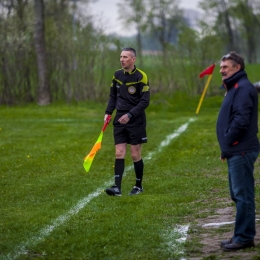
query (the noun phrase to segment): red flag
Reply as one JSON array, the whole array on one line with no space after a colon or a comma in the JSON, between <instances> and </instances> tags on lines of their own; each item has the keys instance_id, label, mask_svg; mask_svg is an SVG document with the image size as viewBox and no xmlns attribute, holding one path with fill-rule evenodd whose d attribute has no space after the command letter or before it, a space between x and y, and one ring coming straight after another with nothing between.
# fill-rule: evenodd
<instances>
[{"instance_id":1,"label":"red flag","mask_svg":"<svg viewBox=\"0 0 260 260\"><path fill-rule=\"evenodd\" d=\"M201 78L205 76L206 75L211 75L213 73L215 66L215 64L213 64L204 70L199 74L199 78Z\"/></svg>"}]
</instances>

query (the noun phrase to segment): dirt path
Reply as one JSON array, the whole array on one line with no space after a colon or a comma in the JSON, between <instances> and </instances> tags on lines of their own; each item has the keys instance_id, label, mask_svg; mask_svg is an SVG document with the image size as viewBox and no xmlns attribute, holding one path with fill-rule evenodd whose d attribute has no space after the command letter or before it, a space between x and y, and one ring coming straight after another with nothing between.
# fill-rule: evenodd
<instances>
[{"instance_id":1,"label":"dirt path","mask_svg":"<svg viewBox=\"0 0 260 260\"><path fill-rule=\"evenodd\" d=\"M210 225L208 226L204 224L217 223L234 222L235 218L235 208L231 206L226 206L226 207L216 210L214 214L209 217L205 219L198 219L196 224L191 226L189 232L187 239L187 241L195 241L195 246L190 254L186 260L212 259L211 260L217 259L226 260L231 259L252 260L256 260L260 259L260 215L256 215L256 230L257 234L255 238L255 243L256 247L251 249L242 250L235 252L223 252L219 245L221 240L230 239L233 233L234 224L227 224L216 226Z\"/></svg>"}]
</instances>

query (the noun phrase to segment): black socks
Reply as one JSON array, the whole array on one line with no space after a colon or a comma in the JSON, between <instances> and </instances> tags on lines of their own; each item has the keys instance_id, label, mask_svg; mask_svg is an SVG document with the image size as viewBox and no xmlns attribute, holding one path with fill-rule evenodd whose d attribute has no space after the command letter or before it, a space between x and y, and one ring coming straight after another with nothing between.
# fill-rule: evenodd
<instances>
[{"instance_id":1,"label":"black socks","mask_svg":"<svg viewBox=\"0 0 260 260\"><path fill-rule=\"evenodd\" d=\"M115 166L114 170L115 178L115 184L121 191L121 187L122 179L123 175L125 166L125 159L115 159ZM142 183L144 164L142 158L140 161L136 162L134 162L134 168L136 176L136 182L135 186L142 188Z\"/></svg>"},{"instance_id":2,"label":"black socks","mask_svg":"<svg viewBox=\"0 0 260 260\"><path fill-rule=\"evenodd\" d=\"M135 186L142 188L142 182L143 174L144 164L142 158L140 161L136 162L134 162L134 166L136 177L136 184Z\"/></svg>"},{"instance_id":3,"label":"black socks","mask_svg":"<svg viewBox=\"0 0 260 260\"><path fill-rule=\"evenodd\" d=\"M115 184L121 191L121 186L122 178L124 170L125 165L124 164L125 160L123 159L115 159L115 166L114 170L115 178Z\"/></svg>"}]
</instances>

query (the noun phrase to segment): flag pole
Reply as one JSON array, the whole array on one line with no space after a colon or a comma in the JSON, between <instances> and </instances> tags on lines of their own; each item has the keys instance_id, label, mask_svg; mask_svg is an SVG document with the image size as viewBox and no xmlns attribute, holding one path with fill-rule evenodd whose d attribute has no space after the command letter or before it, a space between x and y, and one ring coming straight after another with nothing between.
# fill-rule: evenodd
<instances>
[{"instance_id":1,"label":"flag pole","mask_svg":"<svg viewBox=\"0 0 260 260\"><path fill-rule=\"evenodd\" d=\"M197 114L198 114L203 100L206 93L207 89L212 77L212 74L210 74L205 85L203 92L201 96L200 101L197 108L196 113Z\"/></svg>"}]
</instances>

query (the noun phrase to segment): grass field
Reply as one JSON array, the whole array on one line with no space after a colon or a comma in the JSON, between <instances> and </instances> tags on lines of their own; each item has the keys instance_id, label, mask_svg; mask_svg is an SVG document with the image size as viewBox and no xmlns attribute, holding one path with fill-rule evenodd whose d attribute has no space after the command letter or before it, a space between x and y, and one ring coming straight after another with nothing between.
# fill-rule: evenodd
<instances>
[{"instance_id":1,"label":"grass field","mask_svg":"<svg viewBox=\"0 0 260 260\"><path fill-rule=\"evenodd\" d=\"M205 97L199 116L195 114L199 98L189 98L180 93L171 98L153 96L150 106L147 110L147 122L148 143L143 146L143 157L145 165L144 192L136 197L128 195L135 182L135 178L129 153L126 159L126 169L122 186L123 197L109 197L102 191L113 183L114 148L111 124L104 134L101 150L97 153L90 172L86 173L82 165L83 159L93 146L102 128L104 111L106 104L86 103L70 105L56 104L46 107L31 105L15 107L0 107L0 149L1 155L0 174L1 180L0 199L0 259L77 259L132 260L182 259L224 259L222 253L204 255L200 250L200 231L196 226L199 220L210 217L220 207L219 200L229 199L226 164L221 163L219 156L220 152L215 133L215 125L218 111L223 96ZM180 226L190 225L187 242L181 243L179 239L184 237L175 229ZM255 257L247 259L260 259L260 247L248 252ZM256 180L259 180L259 162L256 164ZM257 187L256 203L259 208L259 187ZM224 233L226 230L221 229L214 232ZM230 206L234 205L229 201Z\"/></svg>"}]
</instances>

